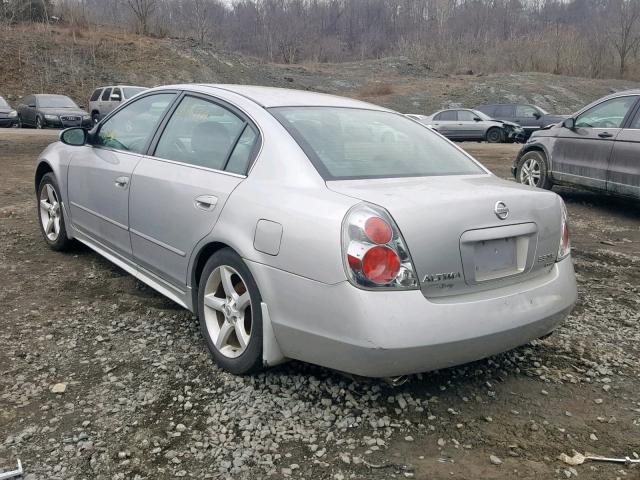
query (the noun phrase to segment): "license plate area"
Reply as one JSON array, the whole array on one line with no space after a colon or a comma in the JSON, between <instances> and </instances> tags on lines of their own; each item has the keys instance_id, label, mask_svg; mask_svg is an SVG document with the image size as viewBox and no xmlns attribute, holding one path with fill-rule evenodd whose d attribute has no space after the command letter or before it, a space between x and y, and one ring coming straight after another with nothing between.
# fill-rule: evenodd
<instances>
[{"instance_id":1,"label":"license plate area","mask_svg":"<svg viewBox=\"0 0 640 480\"><path fill-rule=\"evenodd\" d=\"M523 269L524 265L518 266L517 249L518 237L508 237L508 238L489 240L482 240L474 244L474 278L476 282L480 282L490 280L520 273Z\"/></svg>"},{"instance_id":2,"label":"license plate area","mask_svg":"<svg viewBox=\"0 0 640 480\"><path fill-rule=\"evenodd\" d=\"M536 225L532 223L521 224L467 231L461 237L460 246L465 282L470 285L497 280L522 274L532 267L535 256L537 237Z\"/></svg>"}]
</instances>

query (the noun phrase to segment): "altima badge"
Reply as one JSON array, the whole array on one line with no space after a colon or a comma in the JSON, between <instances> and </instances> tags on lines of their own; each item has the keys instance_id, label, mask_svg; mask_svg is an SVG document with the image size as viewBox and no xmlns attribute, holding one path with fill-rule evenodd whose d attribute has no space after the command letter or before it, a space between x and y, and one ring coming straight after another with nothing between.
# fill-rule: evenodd
<instances>
[{"instance_id":1,"label":"altima badge","mask_svg":"<svg viewBox=\"0 0 640 480\"><path fill-rule=\"evenodd\" d=\"M495 204L494 211L494 212L499 219L503 220L507 218L509 214L509 209L504 202L500 201L499 201Z\"/></svg>"}]
</instances>

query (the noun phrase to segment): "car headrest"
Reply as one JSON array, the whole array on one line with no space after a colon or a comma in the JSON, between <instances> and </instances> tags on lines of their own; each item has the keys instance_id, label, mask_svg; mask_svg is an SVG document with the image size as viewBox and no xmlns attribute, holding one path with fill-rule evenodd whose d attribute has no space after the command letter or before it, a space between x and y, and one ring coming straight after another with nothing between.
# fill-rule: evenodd
<instances>
[{"instance_id":1,"label":"car headrest","mask_svg":"<svg viewBox=\"0 0 640 480\"><path fill-rule=\"evenodd\" d=\"M191 142L191 148L194 154L198 156L198 163L209 168L222 169L229 149L233 140L226 127L218 122L208 121L197 125L193 131Z\"/></svg>"}]
</instances>

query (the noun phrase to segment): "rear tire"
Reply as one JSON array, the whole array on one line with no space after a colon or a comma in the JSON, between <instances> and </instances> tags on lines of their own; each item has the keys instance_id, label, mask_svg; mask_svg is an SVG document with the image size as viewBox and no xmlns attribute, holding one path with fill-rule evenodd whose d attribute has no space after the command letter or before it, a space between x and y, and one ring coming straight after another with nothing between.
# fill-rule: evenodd
<instances>
[{"instance_id":1,"label":"rear tire","mask_svg":"<svg viewBox=\"0 0 640 480\"><path fill-rule=\"evenodd\" d=\"M522 156L518 162L516 173L516 178L519 183L549 190L553 185L549 173L548 162L544 153L537 151L529 151Z\"/></svg>"},{"instance_id":2,"label":"rear tire","mask_svg":"<svg viewBox=\"0 0 640 480\"><path fill-rule=\"evenodd\" d=\"M503 132L500 128L496 127L492 127L487 131L486 136L486 141L489 143L503 143L504 141L504 137Z\"/></svg>"},{"instance_id":3,"label":"rear tire","mask_svg":"<svg viewBox=\"0 0 640 480\"><path fill-rule=\"evenodd\" d=\"M60 192L57 182L53 173L48 173L43 176L37 191L38 209L38 214L40 229L45 241L52 250L59 251L67 250L72 246L73 241L67 237L64 210L62 205Z\"/></svg>"},{"instance_id":4,"label":"rear tire","mask_svg":"<svg viewBox=\"0 0 640 480\"><path fill-rule=\"evenodd\" d=\"M198 312L200 328L210 353L219 367L231 373L241 375L257 371L262 368L263 335L261 307L262 299L256 283L250 271L239 255L229 248L225 248L214 253L206 263L201 275L198 292Z\"/></svg>"},{"instance_id":5,"label":"rear tire","mask_svg":"<svg viewBox=\"0 0 640 480\"><path fill-rule=\"evenodd\" d=\"M38 116L36 119L36 129L43 129L43 124L41 119L42 118Z\"/></svg>"}]
</instances>

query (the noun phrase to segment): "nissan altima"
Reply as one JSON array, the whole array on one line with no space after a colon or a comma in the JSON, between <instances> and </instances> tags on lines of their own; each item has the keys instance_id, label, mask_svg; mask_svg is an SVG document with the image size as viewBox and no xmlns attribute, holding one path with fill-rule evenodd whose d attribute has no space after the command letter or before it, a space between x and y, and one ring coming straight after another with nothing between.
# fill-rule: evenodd
<instances>
[{"instance_id":1,"label":"nissan altima","mask_svg":"<svg viewBox=\"0 0 640 480\"><path fill-rule=\"evenodd\" d=\"M172 300L197 314L204 340L217 365L240 375L292 358L363 376L388 377L457 365L505 351L550 333L569 313L577 297L566 210L558 194L499 179L455 145L423 125L396 112L356 100L308 92L261 87L221 85L178 85L150 89L112 112L91 130L69 128L39 156L35 176L39 221L45 242L54 250L65 250L75 238Z\"/></svg>"}]
</instances>

